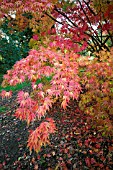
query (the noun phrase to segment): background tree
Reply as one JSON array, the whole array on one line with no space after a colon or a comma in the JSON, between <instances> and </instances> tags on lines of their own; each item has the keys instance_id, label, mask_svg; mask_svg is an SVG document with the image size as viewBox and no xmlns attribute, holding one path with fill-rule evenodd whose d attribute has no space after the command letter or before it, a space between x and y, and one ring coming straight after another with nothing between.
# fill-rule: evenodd
<instances>
[{"instance_id":1,"label":"background tree","mask_svg":"<svg viewBox=\"0 0 113 170\"><path fill-rule=\"evenodd\" d=\"M6 73L6 71L12 68L12 67L15 63L23 58L24 58L28 55L29 47L29 40L31 39L32 35L32 30L28 27L23 28L25 29L19 29L15 21L15 19L10 16L7 17L6 16L3 23L1 23L1 27L0 44L0 57L1 55L0 62L0 70L1 76Z\"/></svg>"}]
</instances>

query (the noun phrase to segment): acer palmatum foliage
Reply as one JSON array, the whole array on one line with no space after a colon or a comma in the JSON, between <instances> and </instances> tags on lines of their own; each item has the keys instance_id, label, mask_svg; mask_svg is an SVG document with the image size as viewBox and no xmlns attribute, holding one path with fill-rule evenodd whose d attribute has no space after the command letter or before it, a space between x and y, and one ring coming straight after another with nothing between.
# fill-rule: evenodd
<instances>
[{"instance_id":1,"label":"acer palmatum foliage","mask_svg":"<svg viewBox=\"0 0 113 170\"><path fill-rule=\"evenodd\" d=\"M26 120L28 124L29 124L37 119L40 120L41 118L46 116L46 112L51 108L53 103L59 98L61 102L61 106L65 109L71 99L78 99L81 89L80 82L79 84L80 79L78 76L78 65L77 60L79 56L79 55L72 53L74 52L69 52L65 51L63 54L59 49L59 51L55 51L48 47L48 48L41 47L39 51L33 50L30 51L28 57L17 62L13 67L13 69L9 70L8 71L6 75L4 75L4 80L2 84L3 85L10 85L15 86L15 85L24 81L27 80L31 81L32 85L32 90L33 90L31 94L22 91L18 92L17 99L19 106L16 111L15 114L16 117L22 120ZM49 135L49 134L54 132L55 131L55 127L54 122L52 119L47 119L51 121L46 122L42 122L38 128L31 134L28 141L28 145L30 148L30 150L35 149L37 152L43 144L48 143ZM51 75L51 81L45 84L43 80L46 77L50 77ZM36 84L37 79L42 79L42 82L38 84ZM44 128L46 128L44 134L43 133ZM36 138L35 140L33 139Z\"/></svg>"},{"instance_id":2,"label":"acer palmatum foliage","mask_svg":"<svg viewBox=\"0 0 113 170\"><path fill-rule=\"evenodd\" d=\"M103 0L94 0L90 1L86 0L66 1L50 0L39 0L38 2L35 0L30 1L22 0L24 1L15 0L17 1L11 0L4 0L0 1L1 11L0 15L3 21L4 17L9 19L9 16L14 13L15 15L15 19L11 18L10 21L10 27L15 27L20 29L19 31L24 28L28 27L33 30L34 35L37 35L39 41L37 42L31 42L31 44L34 43L34 47L36 44L39 45L48 41L48 36L50 40L50 34L55 34L59 35L56 40L60 42L60 47L62 47L66 44L68 49L69 48L73 49L75 52L79 52L87 48L92 52L99 51L104 47L105 49L110 50L106 43L109 39L109 41L113 47L113 37L112 39L113 33L113 1L109 1L105 0L103 4ZM50 29L54 27L56 29ZM36 36L32 36L36 38L37 40Z\"/></svg>"},{"instance_id":3,"label":"acer palmatum foliage","mask_svg":"<svg viewBox=\"0 0 113 170\"><path fill-rule=\"evenodd\" d=\"M80 95L81 101L80 99L79 105L82 110L85 110L86 113L92 115L94 123L97 128L98 129L103 132L103 135L113 135L113 122L112 118L113 108L113 48L111 48L110 52L108 52L105 50L100 51L97 55L100 58L96 58L92 60L85 59L84 61L80 61L80 63L79 63L81 67L86 69L84 73L83 71L81 78L81 82L85 87L86 92L85 93Z\"/></svg>"},{"instance_id":4,"label":"acer palmatum foliage","mask_svg":"<svg viewBox=\"0 0 113 170\"><path fill-rule=\"evenodd\" d=\"M1 99L5 98L9 98L12 97L12 91L8 91L8 93L6 90L2 90L2 93L1 91L0 96L3 98Z\"/></svg>"},{"instance_id":5,"label":"acer palmatum foliage","mask_svg":"<svg viewBox=\"0 0 113 170\"><path fill-rule=\"evenodd\" d=\"M49 136L50 134L55 132L56 128L54 122L51 118L47 118L46 121L41 123L40 126L35 129L30 135L28 141L28 145L27 145L29 148L31 152L33 148L36 152L39 152L41 148L41 146L48 144L49 144Z\"/></svg>"}]
</instances>

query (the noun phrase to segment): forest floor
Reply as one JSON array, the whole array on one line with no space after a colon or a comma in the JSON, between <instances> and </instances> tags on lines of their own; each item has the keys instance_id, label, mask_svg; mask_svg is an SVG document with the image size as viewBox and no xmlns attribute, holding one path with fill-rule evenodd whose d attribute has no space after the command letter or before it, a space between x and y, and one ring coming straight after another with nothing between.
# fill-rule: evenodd
<instances>
[{"instance_id":1,"label":"forest floor","mask_svg":"<svg viewBox=\"0 0 113 170\"><path fill-rule=\"evenodd\" d=\"M14 117L14 113L17 107L16 96L17 92L15 92L11 99L6 99L2 100L0 97L0 105L2 109L0 109L0 170L90 170L113 170L113 138L101 136L103 135L95 129L91 127L92 122L91 121L91 117L84 114L80 111L77 105L77 101L71 101L69 107L65 110L62 109L58 101L49 112L47 117L53 117L56 123L57 128L57 132L50 137L51 144L49 146L43 147L41 151L37 154L34 152L30 153L27 147L27 141L30 129L34 129L39 125L36 121L27 128L26 123L19 120ZM26 91L30 89L24 89Z\"/></svg>"}]
</instances>

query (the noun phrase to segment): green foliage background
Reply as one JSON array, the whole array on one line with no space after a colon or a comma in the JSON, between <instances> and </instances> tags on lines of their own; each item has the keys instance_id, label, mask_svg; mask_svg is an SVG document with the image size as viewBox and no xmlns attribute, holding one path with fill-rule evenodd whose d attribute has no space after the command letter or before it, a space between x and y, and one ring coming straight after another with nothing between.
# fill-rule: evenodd
<instances>
[{"instance_id":1,"label":"green foliage background","mask_svg":"<svg viewBox=\"0 0 113 170\"><path fill-rule=\"evenodd\" d=\"M28 28L25 28L25 30L19 32L19 31L13 28L9 27L8 28L8 23L10 22L7 18L4 23L1 25L0 32L1 30L0 39L0 79L2 79L2 75L13 66L16 62L16 61L20 60L28 55L29 47L29 43L28 45L30 38L31 40L32 34L32 30Z\"/></svg>"}]
</instances>

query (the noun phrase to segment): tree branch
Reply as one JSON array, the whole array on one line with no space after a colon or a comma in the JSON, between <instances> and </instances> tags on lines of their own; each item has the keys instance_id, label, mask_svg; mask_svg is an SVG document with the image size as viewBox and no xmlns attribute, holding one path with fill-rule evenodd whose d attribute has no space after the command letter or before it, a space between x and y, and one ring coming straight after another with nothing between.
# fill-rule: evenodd
<instances>
[{"instance_id":1,"label":"tree branch","mask_svg":"<svg viewBox=\"0 0 113 170\"><path fill-rule=\"evenodd\" d=\"M52 16L50 15L46 12L44 13L51 18L51 19L60 24L63 25L62 22L59 21Z\"/></svg>"},{"instance_id":2,"label":"tree branch","mask_svg":"<svg viewBox=\"0 0 113 170\"><path fill-rule=\"evenodd\" d=\"M96 16L95 12L93 11L89 5L89 4L90 0L89 1L89 2L87 2L84 0L83 1L87 6L91 13L95 16Z\"/></svg>"},{"instance_id":3,"label":"tree branch","mask_svg":"<svg viewBox=\"0 0 113 170\"><path fill-rule=\"evenodd\" d=\"M78 27L76 24L71 21L67 15L56 8L56 5L54 9L56 11L66 18L73 26Z\"/></svg>"}]
</instances>

